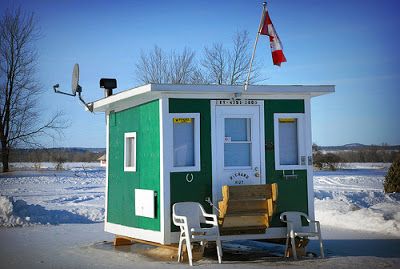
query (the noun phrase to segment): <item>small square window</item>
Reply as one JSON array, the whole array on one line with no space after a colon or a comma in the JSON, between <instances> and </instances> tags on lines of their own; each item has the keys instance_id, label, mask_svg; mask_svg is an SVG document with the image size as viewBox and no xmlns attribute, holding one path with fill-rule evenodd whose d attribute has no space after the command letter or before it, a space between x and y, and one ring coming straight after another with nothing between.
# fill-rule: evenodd
<instances>
[{"instance_id":1,"label":"small square window","mask_svg":"<svg viewBox=\"0 0 400 269\"><path fill-rule=\"evenodd\" d=\"M130 171L135 172L136 170L136 132L133 132L129 133L125 133L124 150L124 171Z\"/></svg>"}]
</instances>

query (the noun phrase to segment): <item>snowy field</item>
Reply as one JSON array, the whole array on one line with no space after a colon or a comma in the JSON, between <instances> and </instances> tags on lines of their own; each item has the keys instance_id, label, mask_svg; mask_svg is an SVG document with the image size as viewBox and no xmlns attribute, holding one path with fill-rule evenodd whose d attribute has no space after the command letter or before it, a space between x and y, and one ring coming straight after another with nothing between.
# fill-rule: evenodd
<instances>
[{"instance_id":1,"label":"snowy field","mask_svg":"<svg viewBox=\"0 0 400 269\"><path fill-rule=\"evenodd\" d=\"M96 163L70 163L65 165L66 171L55 171L53 163L42 164L40 170L35 171L30 163L13 164L19 171L0 175L0 263L6 268L105 268L113 267L128 268L150 268L186 266L171 262L154 261L137 254L130 249L115 250L109 243L112 239L112 235L102 232L102 222L104 218L104 194L105 170ZM215 264L214 260L200 261L199 266L210 268L257 268L261 267L278 268L400 268L400 195L384 195L382 183L389 164L347 164L343 169L333 172L324 171L316 172L314 178L316 218L321 221L326 253L329 258L324 260L314 259L307 259L300 261L288 261L279 257L260 259L251 262L239 261L227 261L222 266ZM318 254L316 241L310 241L309 250ZM284 252L279 246L277 252Z\"/></svg>"},{"instance_id":2,"label":"snowy field","mask_svg":"<svg viewBox=\"0 0 400 269\"><path fill-rule=\"evenodd\" d=\"M389 237L400 238L400 194L384 194L383 189L383 185L384 177L390 164L357 164L347 165L346 169L331 172L327 171L315 172L314 177L315 203L316 219L320 220L323 225L345 229L370 232Z\"/></svg>"}]
</instances>

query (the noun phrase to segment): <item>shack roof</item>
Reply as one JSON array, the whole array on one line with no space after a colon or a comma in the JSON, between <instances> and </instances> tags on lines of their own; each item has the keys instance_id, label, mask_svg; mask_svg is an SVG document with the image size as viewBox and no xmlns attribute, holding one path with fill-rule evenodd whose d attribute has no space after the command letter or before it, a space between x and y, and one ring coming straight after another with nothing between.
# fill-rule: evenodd
<instances>
[{"instance_id":1,"label":"shack roof","mask_svg":"<svg viewBox=\"0 0 400 269\"><path fill-rule=\"evenodd\" d=\"M138 87L126 90L102 99L93 102L93 112L102 112L116 110L116 111L132 107L163 97L176 98L209 99L230 99L234 97L245 99L294 99L319 96L326 94L335 92L335 85L249 85L246 92L242 85L204 85L182 84L148 84Z\"/></svg>"}]
</instances>

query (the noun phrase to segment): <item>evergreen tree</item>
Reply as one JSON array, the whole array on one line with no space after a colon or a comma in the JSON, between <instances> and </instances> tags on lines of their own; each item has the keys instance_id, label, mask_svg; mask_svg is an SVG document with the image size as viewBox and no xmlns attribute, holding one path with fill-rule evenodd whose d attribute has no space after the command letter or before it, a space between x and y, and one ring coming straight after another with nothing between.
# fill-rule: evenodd
<instances>
[{"instance_id":1,"label":"evergreen tree","mask_svg":"<svg viewBox=\"0 0 400 269\"><path fill-rule=\"evenodd\" d=\"M399 193L400 191L400 158L396 159L398 160L393 161L393 162L389 169L384 181L384 189L385 193L392 193L394 192Z\"/></svg>"}]
</instances>

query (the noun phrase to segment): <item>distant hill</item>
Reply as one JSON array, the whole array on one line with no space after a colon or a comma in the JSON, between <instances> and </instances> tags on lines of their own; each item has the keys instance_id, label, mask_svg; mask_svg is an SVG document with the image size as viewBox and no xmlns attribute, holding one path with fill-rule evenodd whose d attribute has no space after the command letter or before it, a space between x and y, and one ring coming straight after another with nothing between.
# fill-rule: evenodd
<instances>
[{"instance_id":1,"label":"distant hill","mask_svg":"<svg viewBox=\"0 0 400 269\"><path fill-rule=\"evenodd\" d=\"M400 145L365 145L358 143L352 143L339 146L321 146L313 147L313 152L314 160L319 159L329 158L334 159L339 161L336 162L380 162L389 163L396 159L400 157Z\"/></svg>"},{"instance_id":2,"label":"distant hill","mask_svg":"<svg viewBox=\"0 0 400 269\"><path fill-rule=\"evenodd\" d=\"M104 152L107 150L104 148L94 148L76 147L61 147L57 148L46 148L49 150L64 150L74 152L90 152L97 153Z\"/></svg>"},{"instance_id":3,"label":"distant hill","mask_svg":"<svg viewBox=\"0 0 400 269\"><path fill-rule=\"evenodd\" d=\"M105 153L105 148L93 148L71 147L72 148L64 147L59 148L50 148L28 149L13 149L10 154L10 162L95 162L101 156Z\"/></svg>"},{"instance_id":4,"label":"distant hill","mask_svg":"<svg viewBox=\"0 0 400 269\"><path fill-rule=\"evenodd\" d=\"M336 151L355 150L389 150L400 151L400 145L366 145L358 143L349 143L351 144L347 144L340 146L318 146L319 151L320 150L329 151Z\"/></svg>"}]
</instances>

